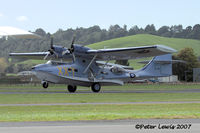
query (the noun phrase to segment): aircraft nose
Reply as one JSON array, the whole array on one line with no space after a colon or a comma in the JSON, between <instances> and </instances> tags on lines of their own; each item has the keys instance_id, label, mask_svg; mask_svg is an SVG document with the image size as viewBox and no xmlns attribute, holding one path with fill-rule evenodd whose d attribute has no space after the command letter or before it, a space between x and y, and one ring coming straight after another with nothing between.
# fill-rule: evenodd
<instances>
[{"instance_id":1,"label":"aircraft nose","mask_svg":"<svg viewBox=\"0 0 200 133\"><path fill-rule=\"evenodd\" d=\"M31 69L33 70L36 70L38 67L38 65L34 66L33 65Z\"/></svg>"},{"instance_id":2,"label":"aircraft nose","mask_svg":"<svg viewBox=\"0 0 200 133\"><path fill-rule=\"evenodd\" d=\"M31 69L31 70L35 70L36 67L34 65Z\"/></svg>"}]
</instances>

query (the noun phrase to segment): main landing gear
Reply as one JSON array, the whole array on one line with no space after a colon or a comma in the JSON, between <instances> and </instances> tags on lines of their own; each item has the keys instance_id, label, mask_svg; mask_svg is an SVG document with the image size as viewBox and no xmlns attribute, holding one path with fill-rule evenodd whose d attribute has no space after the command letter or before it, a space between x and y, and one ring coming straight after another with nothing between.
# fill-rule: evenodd
<instances>
[{"instance_id":1,"label":"main landing gear","mask_svg":"<svg viewBox=\"0 0 200 133\"><path fill-rule=\"evenodd\" d=\"M48 88L48 82L46 81L42 81L42 85L44 89L45 87L45 89Z\"/></svg>"},{"instance_id":2,"label":"main landing gear","mask_svg":"<svg viewBox=\"0 0 200 133\"><path fill-rule=\"evenodd\" d=\"M77 87L77 86L68 85L68 90L70 93L74 93L76 91Z\"/></svg>"},{"instance_id":3,"label":"main landing gear","mask_svg":"<svg viewBox=\"0 0 200 133\"><path fill-rule=\"evenodd\" d=\"M94 83L91 87L92 91L96 93L98 93L101 89L101 85L98 83Z\"/></svg>"}]
</instances>

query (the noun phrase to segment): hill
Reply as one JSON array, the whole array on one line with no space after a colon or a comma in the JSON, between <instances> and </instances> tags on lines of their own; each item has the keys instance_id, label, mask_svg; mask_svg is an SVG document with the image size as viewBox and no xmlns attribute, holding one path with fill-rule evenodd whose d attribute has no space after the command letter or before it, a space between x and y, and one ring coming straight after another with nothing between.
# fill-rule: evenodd
<instances>
[{"instance_id":1,"label":"hill","mask_svg":"<svg viewBox=\"0 0 200 133\"><path fill-rule=\"evenodd\" d=\"M127 47L142 46L149 45L153 45L160 44L168 46L173 48L177 50L179 50L186 47L192 47L194 50L196 55L199 56L200 56L200 42L199 40L187 39L173 38L163 37L147 34L138 34L136 35L129 36L125 37L122 37L105 41L100 42L91 44L86 46L95 49L112 48ZM130 65L131 66L132 66L136 69L138 69L144 66L145 65L137 63L138 61L145 60L150 60L150 58L146 58L148 59L143 59L131 60L129 61ZM29 64L29 66L32 66L36 64L43 63L46 61L31 60L27 60L27 61L17 63L20 64Z\"/></svg>"},{"instance_id":2,"label":"hill","mask_svg":"<svg viewBox=\"0 0 200 133\"><path fill-rule=\"evenodd\" d=\"M198 56L200 56L200 42L199 40L187 39L173 38L163 37L147 34L138 34L136 35L124 37L119 38L105 41L100 42L88 45L87 46L94 49L112 48L129 47L139 46L152 45L160 44L171 47L177 50L178 50L182 49L186 47L190 47L194 49L195 54ZM129 60L130 66L134 67L136 69L142 68L144 65L136 62L144 60L149 60L152 58L144 58L146 59Z\"/></svg>"},{"instance_id":3,"label":"hill","mask_svg":"<svg viewBox=\"0 0 200 133\"><path fill-rule=\"evenodd\" d=\"M187 39L173 38L163 37L147 34L138 34L136 35L124 37L119 38L105 41L100 42L88 45L88 47L95 49L110 48L128 47L140 46L151 45L161 44L164 45L171 47L177 50L179 50L186 47L190 47L194 49L196 55L199 56L200 56L200 42L199 40Z\"/></svg>"}]
</instances>

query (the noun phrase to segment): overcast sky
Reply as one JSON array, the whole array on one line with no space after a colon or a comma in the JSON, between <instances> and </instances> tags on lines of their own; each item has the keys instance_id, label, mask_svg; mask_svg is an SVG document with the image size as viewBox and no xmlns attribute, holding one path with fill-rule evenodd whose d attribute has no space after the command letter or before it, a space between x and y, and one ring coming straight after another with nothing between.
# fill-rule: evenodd
<instances>
[{"instance_id":1,"label":"overcast sky","mask_svg":"<svg viewBox=\"0 0 200 133\"><path fill-rule=\"evenodd\" d=\"M189 25L200 24L200 0L0 0L0 26L11 26L27 30L35 31L35 29L39 28L43 28L45 31L53 33L57 31L60 28L64 30L68 28L85 27L89 27L94 25L98 25L102 28L107 28L111 25L118 24L122 27L125 23L129 28L134 25L138 25L140 27L144 27L148 24L154 24L158 28L164 25L168 25L168 26L181 24L185 27Z\"/></svg>"}]
</instances>

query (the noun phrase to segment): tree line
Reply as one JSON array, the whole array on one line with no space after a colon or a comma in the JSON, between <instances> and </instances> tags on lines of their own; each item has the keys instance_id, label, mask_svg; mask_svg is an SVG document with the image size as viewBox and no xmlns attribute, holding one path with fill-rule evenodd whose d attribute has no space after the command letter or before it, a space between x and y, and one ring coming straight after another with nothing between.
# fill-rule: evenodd
<instances>
[{"instance_id":1,"label":"tree line","mask_svg":"<svg viewBox=\"0 0 200 133\"><path fill-rule=\"evenodd\" d=\"M19 39L10 37L6 38L7 37L0 38L0 50L1 48L0 57L0 66L1 70L0 73L7 72L18 72L29 69L31 67L27 64L19 64L16 66L14 62L10 62L9 57L9 53L14 52L26 52L47 51L50 47L50 39L52 35L54 38L54 44L63 46L68 47L70 46L73 37L75 34L76 38L75 43L85 45L116 38L133 35L140 34L149 34L167 37L183 38L200 40L200 23L193 26L188 26L184 29L182 25L163 26L158 29L157 30L153 24L148 25L144 28L140 28L136 25L127 30L127 25L121 26L117 25L112 25L107 29L102 29L97 25L87 28L80 27L75 29L70 28L66 30L60 29L56 32L52 34L48 33L40 27L32 33L40 35L42 37L39 39ZM117 63L128 65L128 61L117 61ZM179 75L178 71L175 71L176 74ZM182 80L184 75L180 75ZM182 59L181 57L177 56L177 58ZM181 68L178 65L177 68ZM185 71L185 68L181 66ZM188 68L191 70L191 67ZM176 68L173 69L176 70ZM185 50L188 51L190 50ZM194 65L197 66L199 65Z\"/></svg>"},{"instance_id":2,"label":"tree line","mask_svg":"<svg viewBox=\"0 0 200 133\"><path fill-rule=\"evenodd\" d=\"M144 28L140 28L136 25L129 29L128 30L126 25L125 25L121 27L120 26L116 24L117 25L112 25L107 29L102 29L98 26L96 25L88 28L84 28L82 27L74 29L70 28L66 30L60 29L56 32L52 34L54 38L54 44L63 46L68 47L71 43L71 41L74 35L76 36L76 42L74 43L85 45L106 40L127 36L139 34L149 34L167 37L183 38L196 39L200 40L200 24L197 24L193 26L188 26L184 29L182 25L164 26L160 27L157 31L153 24L149 25L148 25ZM0 53L0 57L4 57L7 58L9 53L12 52L21 52L40 51L44 51L48 50L50 44L50 40L51 34L46 32L41 28L38 28L34 33L39 35L43 38L39 39L18 39L9 37L7 38L0 38L0 47L1 51Z\"/></svg>"}]
</instances>

